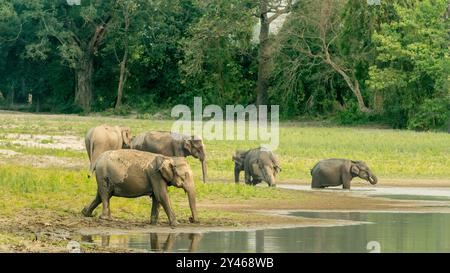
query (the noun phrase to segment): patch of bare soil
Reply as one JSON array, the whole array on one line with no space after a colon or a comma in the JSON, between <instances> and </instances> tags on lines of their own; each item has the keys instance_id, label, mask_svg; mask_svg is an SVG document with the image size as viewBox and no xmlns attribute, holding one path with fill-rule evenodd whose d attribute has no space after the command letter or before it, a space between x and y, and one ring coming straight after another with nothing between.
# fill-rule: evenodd
<instances>
[{"instance_id":1,"label":"patch of bare soil","mask_svg":"<svg viewBox=\"0 0 450 273\"><path fill-rule=\"evenodd\" d=\"M14 150L0 149L0 157L2 156L6 157L10 157L20 155L21 153L13 151Z\"/></svg>"},{"instance_id":2,"label":"patch of bare soil","mask_svg":"<svg viewBox=\"0 0 450 273\"><path fill-rule=\"evenodd\" d=\"M78 151L83 151L85 148L84 140L82 138L74 136L54 135L55 136L47 135L39 135L25 134L13 133L9 133L2 136L5 140L0 141L1 142L6 142L26 147L38 148L61 149L66 149Z\"/></svg>"},{"instance_id":3,"label":"patch of bare soil","mask_svg":"<svg viewBox=\"0 0 450 273\"><path fill-rule=\"evenodd\" d=\"M28 155L20 153L10 150L0 150L0 162L13 164L23 166L30 166L40 168L47 168L56 167L60 168L63 167L67 169L80 170L87 169L89 164L88 160L82 160L75 158L53 156L39 155Z\"/></svg>"}]
</instances>

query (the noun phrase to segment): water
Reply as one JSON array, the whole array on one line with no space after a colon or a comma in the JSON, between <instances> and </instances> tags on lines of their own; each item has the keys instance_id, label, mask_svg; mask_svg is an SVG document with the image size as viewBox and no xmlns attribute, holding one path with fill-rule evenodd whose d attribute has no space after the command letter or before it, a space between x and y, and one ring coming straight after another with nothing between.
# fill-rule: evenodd
<instances>
[{"instance_id":1,"label":"water","mask_svg":"<svg viewBox=\"0 0 450 273\"><path fill-rule=\"evenodd\" d=\"M341 219L365 222L359 225L326 227L310 227L254 231L214 232L186 234L158 234L154 233L146 234L99 236L84 236L82 240L105 245L160 252L315 252L369 252L373 245L380 247L380 252L450 252L450 214L444 213L394 213L362 212L296 212L292 215L312 218Z\"/></svg>"}]
</instances>

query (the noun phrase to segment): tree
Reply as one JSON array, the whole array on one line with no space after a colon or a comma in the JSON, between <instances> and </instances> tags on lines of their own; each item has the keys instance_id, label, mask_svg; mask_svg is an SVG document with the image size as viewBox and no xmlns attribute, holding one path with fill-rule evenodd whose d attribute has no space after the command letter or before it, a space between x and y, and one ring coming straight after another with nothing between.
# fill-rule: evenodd
<instances>
[{"instance_id":1,"label":"tree","mask_svg":"<svg viewBox=\"0 0 450 273\"><path fill-rule=\"evenodd\" d=\"M64 64L74 70L76 83L75 90L74 103L87 113L91 110L92 92L92 77L94 70L94 58L104 41L109 26L114 16L114 9L116 2L112 0L106 1L82 1L82 5L78 6L70 6L64 1L52 2L41 0L38 4L34 14L34 18L39 20L41 29L38 33L40 41L36 43L27 45L28 56L35 58L39 56L45 56L49 43L55 41L59 44L58 48L60 56Z\"/></svg>"},{"instance_id":2,"label":"tree","mask_svg":"<svg viewBox=\"0 0 450 273\"><path fill-rule=\"evenodd\" d=\"M396 127L404 127L408 125L417 112L421 105L425 103L430 104L430 99L444 100L448 93L448 85L450 70L448 51L449 42L448 37L448 26L443 16L448 6L447 0L425 0L421 1L414 1L409 6L395 5L395 10L398 19L390 23L383 23L380 30L372 35L377 49L376 63L370 67L368 84L373 91L379 93L383 99L384 111ZM424 112L423 106L420 112ZM446 109L445 106L438 109ZM414 123L419 124L415 119Z\"/></svg>"},{"instance_id":3,"label":"tree","mask_svg":"<svg viewBox=\"0 0 450 273\"><path fill-rule=\"evenodd\" d=\"M183 41L185 58L181 67L186 77L185 81L190 95L195 95L201 94L208 102L223 105L229 103L250 102L253 85L246 75L252 58L251 54L252 48L251 44L253 19L251 15L251 10L245 1L239 0L216 0L211 2L198 1L197 4L203 15L189 30L189 36ZM194 94L189 89L199 90Z\"/></svg>"},{"instance_id":4,"label":"tree","mask_svg":"<svg viewBox=\"0 0 450 273\"><path fill-rule=\"evenodd\" d=\"M268 81L270 74L270 67L269 62L271 55L271 41L269 37L270 24L279 17L290 12L292 7L293 1L291 0L259 0L259 4L255 15L259 18L260 23L259 38L259 48L257 60L258 64L258 76L256 85L256 96L257 94L256 105L262 105L267 104L269 83Z\"/></svg>"},{"instance_id":5,"label":"tree","mask_svg":"<svg viewBox=\"0 0 450 273\"><path fill-rule=\"evenodd\" d=\"M138 22L136 27L134 24L139 17L138 12L141 7L143 1L135 0L118 0L118 9L117 13L121 15L116 17L116 21L112 30L114 37L112 43L114 54L118 61L120 66L118 87L117 88L117 96L115 104L115 110L118 111L122 105L122 100L124 88L128 74L128 66L130 51L136 46L139 26L144 26L143 22ZM117 56L116 48L117 44L123 50L122 57L120 60Z\"/></svg>"}]
</instances>

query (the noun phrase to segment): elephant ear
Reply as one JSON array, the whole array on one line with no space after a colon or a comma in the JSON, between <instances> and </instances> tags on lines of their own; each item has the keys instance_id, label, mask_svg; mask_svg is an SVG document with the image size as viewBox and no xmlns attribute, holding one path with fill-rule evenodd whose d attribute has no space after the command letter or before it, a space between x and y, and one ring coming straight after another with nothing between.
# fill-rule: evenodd
<instances>
[{"instance_id":1,"label":"elephant ear","mask_svg":"<svg viewBox=\"0 0 450 273\"><path fill-rule=\"evenodd\" d=\"M172 181L174 177L173 168L173 164L171 159L162 157L161 156L156 158L156 171L159 171L166 182L168 182L168 183Z\"/></svg>"},{"instance_id":2,"label":"elephant ear","mask_svg":"<svg viewBox=\"0 0 450 273\"><path fill-rule=\"evenodd\" d=\"M274 168L276 173L278 173L282 171L281 167L277 165L275 165Z\"/></svg>"},{"instance_id":3,"label":"elephant ear","mask_svg":"<svg viewBox=\"0 0 450 273\"><path fill-rule=\"evenodd\" d=\"M131 139L132 141L131 133L131 129L127 127L121 127L121 133L123 142L127 148L131 146Z\"/></svg>"},{"instance_id":4,"label":"elephant ear","mask_svg":"<svg viewBox=\"0 0 450 273\"><path fill-rule=\"evenodd\" d=\"M232 160L237 164L241 166L243 165L243 159L245 159L241 156L243 155L238 152L236 152L235 155L232 156Z\"/></svg>"},{"instance_id":5,"label":"elephant ear","mask_svg":"<svg viewBox=\"0 0 450 273\"><path fill-rule=\"evenodd\" d=\"M186 138L183 142L183 149L189 152L190 155L192 148L191 141L187 139Z\"/></svg>"},{"instance_id":6,"label":"elephant ear","mask_svg":"<svg viewBox=\"0 0 450 273\"><path fill-rule=\"evenodd\" d=\"M356 164L352 164L352 166L350 168L350 172L355 175L357 175L355 176L359 175L360 170L358 166Z\"/></svg>"}]
</instances>

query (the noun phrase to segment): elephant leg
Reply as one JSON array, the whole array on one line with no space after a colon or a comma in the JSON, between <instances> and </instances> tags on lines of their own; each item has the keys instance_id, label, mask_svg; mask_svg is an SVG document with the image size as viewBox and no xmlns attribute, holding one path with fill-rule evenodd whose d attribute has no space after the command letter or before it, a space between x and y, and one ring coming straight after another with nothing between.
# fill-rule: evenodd
<instances>
[{"instance_id":1,"label":"elephant leg","mask_svg":"<svg viewBox=\"0 0 450 273\"><path fill-rule=\"evenodd\" d=\"M94 199L91 203L91 204L83 208L82 213L85 217L92 217L92 213L95 209L102 201L100 196L99 193L97 193L95 198Z\"/></svg>"},{"instance_id":2,"label":"elephant leg","mask_svg":"<svg viewBox=\"0 0 450 273\"><path fill-rule=\"evenodd\" d=\"M200 240L201 240L202 236L201 234L190 234L189 237L191 239L191 243L189 248L189 252L196 252L198 248Z\"/></svg>"},{"instance_id":3,"label":"elephant leg","mask_svg":"<svg viewBox=\"0 0 450 273\"><path fill-rule=\"evenodd\" d=\"M170 233L167 238L165 244L164 248L164 252L169 252L173 251L176 239L176 238L178 235L179 234Z\"/></svg>"},{"instance_id":4,"label":"elephant leg","mask_svg":"<svg viewBox=\"0 0 450 273\"><path fill-rule=\"evenodd\" d=\"M350 181L345 181L343 184L343 189L351 190L350 189Z\"/></svg>"},{"instance_id":5,"label":"elephant leg","mask_svg":"<svg viewBox=\"0 0 450 273\"><path fill-rule=\"evenodd\" d=\"M150 246L151 244L151 249L155 251L159 251L160 250L159 241L159 235L156 233L151 233L150 236L150 241L151 239Z\"/></svg>"},{"instance_id":6,"label":"elephant leg","mask_svg":"<svg viewBox=\"0 0 450 273\"><path fill-rule=\"evenodd\" d=\"M102 198L102 206L103 204L102 211L102 216L101 214L100 219L109 220L111 220L110 204L110 200L111 196L105 196L103 197Z\"/></svg>"},{"instance_id":7,"label":"elephant leg","mask_svg":"<svg viewBox=\"0 0 450 273\"><path fill-rule=\"evenodd\" d=\"M256 186L257 184L261 183L261 180L259 179L254 179L251 181L251 185Z\"/></svg>"},{"instance_id":8,"label":"elephant leg","mask_svg":"<svg viewBox=\"0 0 450 273\"><path fill-rule=\"evenodd\" d=\"M352 178L351 178L350 174L346 175L347 174L343 174L341 177L341 181L343 185L343 189L345 189L350 190L350 186Z\"/></svg>"},{"instance_id":9,"label":"elephant leg","mask_svg":"<svg viewBox=\"0 0 450 273\"><path fill-rule=\"evenodd\" d=\"M245 170L245 184L251 184L252 177L251 176L250 171L248 167L246 167Z\"/></svg>"},{"instance_id":10,"label":"elephant leg","mask_svg":"<svg viewBox=\"0 0 450 273\"><path fill-rule=\"evenodd\" d=\"M108 247L110 244L110 235L103 235L105 236L101 236L101 243L102 247Z\"/></svg>"},{"instance_id":11,"label":"elephant leg","mask_svg":"<svg viewBox=\"0 0 450 273\"><path fill-rule=\"evenodd\" d=\"M157 198L157 202L159 202L162 206L169 220L169 224L173 229L177 224L176 219L172 209L171 206L170 200L167 191L167 187L164 185L160 185L159 190L155 191L155 197ZM160 183L164 183L166 182L162 182Z\"/></svg>"},{"instance_id":12,"label":"elephant leg","mask_svg":"<svg viewBox=\"0 0 450 273\"><path fill-rule=\"evenodd\" d=\"M235 183L239 183L239 177L241 169L237 166L235 166L234 174L235 178Z\"/></svg>"},{"instance_id":13,"label":"elephant leg","mask_svg":"<svg viewBox=\"0 0 450 273\"><path fill-rule=\"evenodd\" d=\"M153 196L152 201L151 219L151 222L150 220L151 225L157 225L159 216L159 212L160 204L155 196L154 198Z\"/></svg>"}]
</instances>

